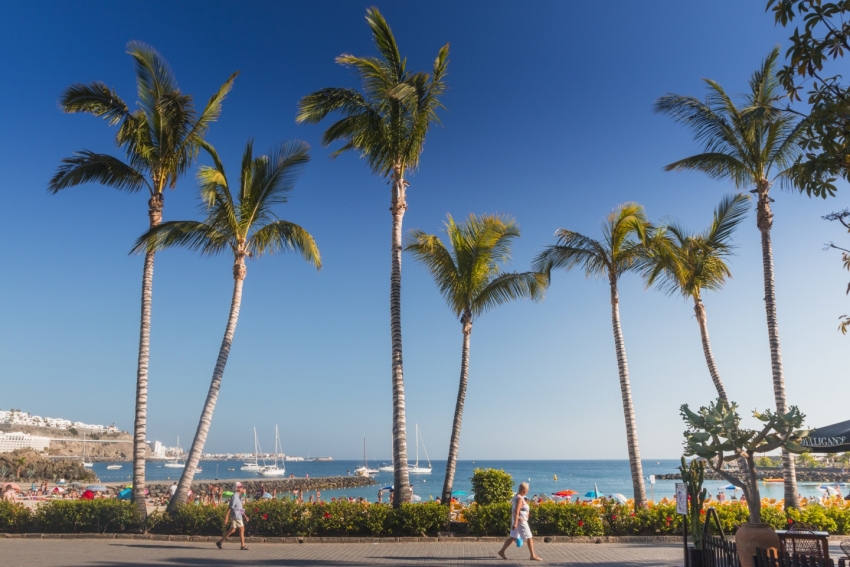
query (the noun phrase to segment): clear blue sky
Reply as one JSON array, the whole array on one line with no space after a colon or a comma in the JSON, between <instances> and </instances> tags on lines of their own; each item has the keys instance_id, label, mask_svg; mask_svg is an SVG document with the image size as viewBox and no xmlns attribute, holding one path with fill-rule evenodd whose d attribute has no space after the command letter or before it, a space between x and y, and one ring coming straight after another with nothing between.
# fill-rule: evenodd
<instances>
[{"instance_id":1,"label":"clear blue sky","mask_svg":"<svg viewBox=\"0 0 850 567\"><path fill-rule=\"evenodd\" d=\"M332 62L339 53L374 54L362 2L20 3L5 5L0 25L4 86L0 91L0 167L3 189L3 266L0 285L0 407L132 428L142 258L127 253L147 224L146 199L92 184L49 196L45 188L60 159L79 149L114 152L114 129L88 115L63 115L56 104L61 91L73 82L104 81L131 103L136 100L128 40L151 43L170 61L182 90L203 101L235 70L242 71L208 137L233 172L248 137L261 149L294 137L311 143L313 159L280 216L308 228L319 242L325 268L318 274L293 254L250 263L239 325L207 446L208 451L251 450L253 425L271 448L274 424L280 424L285 452L357 458L366 435L372 457L387 458L390 450L389 189L354 154L332 161L318 142L324 126L296 126L294 118L298 98L323 86L355 85L351 73ZM429 68L441 44L452 42L444 127L433 129L410 188L405 227L437 231L446 214L497 212L515 215L523 230L512 268L524 270L559 226L598 236L600 220L618 203L634 200L644 204L653 220L672 215L697 230L709 223L712 208L732 186L696 174L664 173L661 166L698 151L688 131L650 110L654 99L667 92L703 95L702 77L715 78L732 93L743 92L750 74L776 43L787 45L788 30L775 29L762 1L684 2L425 2L380 4L412 68ZM460 458L623 458L627 456L606 284L575 273L556 275L544 304L510 304L478 319L472 335L470 380ZM789 398L818 426L847 419L846 338L836 331L837 317L847 311L846 280L837 251L821 251L825 241L848 242L842 228L819 217L847 205L845 186L827 202L776 190L774 242L780 328ZM180 249L156 256L148 438L188 445L199 416L226 319L232 283L229 258L202 259ZM680 403L699 405L714 397L690 303L645 288L635 275L621 281L621 311L643 457L677 457L681 451ZM424 269L405 258L403 277L403 331L409 431L418 422L432 458L445 458L458 380L461 332ZM738 254L732 261L733 278L723 292L705 297L714 351L729 393L746 410L773 406L757 228L752 214L737 233ZM166 198L165 219L197 217L194 179L188 175Z\"/></svg>"}]
</instances>

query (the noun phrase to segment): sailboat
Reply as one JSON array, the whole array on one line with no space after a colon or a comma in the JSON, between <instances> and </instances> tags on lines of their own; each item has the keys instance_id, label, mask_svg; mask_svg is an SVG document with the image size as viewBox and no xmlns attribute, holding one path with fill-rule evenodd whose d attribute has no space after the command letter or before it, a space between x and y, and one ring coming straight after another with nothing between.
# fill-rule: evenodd
<instances>
[{"instance_id":1,"label":"sailboat","mask_svg":"<svg viewBox=\"0 0 850 567\"><path fill-rule=\"evenodd\" d=\"M180 446L179 441L179 435L177 438L177 449L179 453L179 457L175 457L175 458L167 461L164 466L168 468L185 468L185 462L183 459L183 452Z\"/></svg>"},{"instance_id":2,"label":"sailboat","mask_svg":"<svg viewBox=\"0 0 850 567\"><path fill-rule=\"evenodd\" d=\"M93 462L89 461L86 460L86 442L85 433L83 433L82 463L85 468L92 468L93 466Z\"/></svg>"},{"instance_id":3,"label":"sailboat","mask_svg":"<svg viewBox=\"0 0 850 567\"><path fill-rule=\"evenodd\" d=\"M240 469L241 471L259 472L262 468L259 462L259 457L260 449L256 431L256 427L254 427L254 442L255 448L254 455L253 459L247 460ZM265 466L265 462L264 460L263 466Z\"/></svg>"},{"instance_id":4,"label":"sailboat","mask_svg":"<svg viewBox=\"0 0 850 567\"><path fill-rule=\"evenodd\" d=\"M419 433L418 424L416 424L416 461L414 465L409 465L408 470L409 474L431 474L432 468L424 443L424 440L422 440L423 449L426 455L426 460L428 460L428 467L419 467L419 443L422 435Z\"/></svg>"},{"instance_id":5,"label":"sailboat","mask_svg":"<svg viewBox=\"0 0 850 567\"><path fill-rule=\"evenodd\" d=\"M259 471L263 476L281 476L285 474L285 466L278 467L278 456L283 453L279 437L278 425L276 423L275 432L274 464L271 466L262 466Z\"/></svg>"},{"instance_id":6,"label":"sailboat","mask_svg":"<svg viewBox=\"0 0 850 567\"><path fill-rule=\"evenodd\" d=\"M383 465L379 467L378 466L378 471L381 472L394 472L394 466L393 462L394 454L391 449L391 461L389 465Z\"/></svg>"},{"instance_id":7,"label":"sailboat","mask_svg":"<svg viewBox=\"0 0 850 567\"><path fill-rule=\"evenodd\" d=\"M368 477L372 474L377 474L378 472L377 470L369 468L367 459L366 454L366 442L364 436L364 447L363 462L364 462L363 466L359 467L354 471L356 475Z\"/></svg>"}]
</instances>

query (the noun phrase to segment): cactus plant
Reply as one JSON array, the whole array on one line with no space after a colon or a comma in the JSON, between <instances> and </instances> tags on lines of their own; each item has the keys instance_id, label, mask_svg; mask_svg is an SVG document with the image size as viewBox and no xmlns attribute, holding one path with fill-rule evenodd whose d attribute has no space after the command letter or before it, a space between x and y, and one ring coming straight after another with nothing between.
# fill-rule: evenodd
<instances>
[{"instance_id":1,"label":"cactus plant","mask_svg":"<svg viewBox=\"0 0 850 567\"><path fill-rule=\"evenodd\" d=\"M701 516L702 509L707 496L707 491L703 486L705 475L705 461L694 459L687 463L684 456L681 459L681 465L679 468L682 478L686 485L689 498L689 526L695 550L702 550L702 542L703 524Z\"/></svg>"},{"instance_id":2,"label":"cactus plant","mask_svg":"<svg viewBox=\"0 0 850 567\"><path fill-rule=\"evenodd\" d=\"M719 398L707 407L701 407L698 413L691 412L687 404L681 406L680 411L689 428L684 432L686 456L697 455L706 459L719 475L742 490L748 504L751 523L760 523L760 495L755 466L755 454L784 448L793 453L801 453L808 450L797 442L809 433L801 428L805 417L796 406L791 406L788 412L782 413L767 410L763 413L753 412L753 416L765 424L760 431L740 428L740 417L737 411L737 404ZM743 459L746 465L745 478L741 479L724 469L724 463Z\"/></svg>"}]
</instances>

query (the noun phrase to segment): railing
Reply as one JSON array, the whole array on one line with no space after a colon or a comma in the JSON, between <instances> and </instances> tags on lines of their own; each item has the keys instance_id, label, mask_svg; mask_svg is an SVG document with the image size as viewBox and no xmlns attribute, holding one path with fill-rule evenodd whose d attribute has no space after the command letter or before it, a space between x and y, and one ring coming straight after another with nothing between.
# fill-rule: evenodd
<instances>
[{"instance_id":1,"label":"railing","mask_svg":"<svg viewBox=\"0 0 850 567\"><path fill-rule=\"evenodd\" d=\"M705 521L703 529L702 553L703 561L702 563L703 567L740 567L738 556L735 543L727 540L721 526L720 521L715 508L711 507L707 509ZM716 533L711 533L713 526Z\"/></svg>"},{"instance_id":2,"label":"railing","mask_svg":"<svg viewBox=\"0 0 850 567\"><path fill-rule=\"evenodd\" d=\"M835 567L834 561L830 558L806 555L783 553L777 556L773 550L762 550L757 548L754 557L754 563L755 567ZM847 567L847 562L846 558L839 558L839 567Z\"/></svg>"}]
</instances>

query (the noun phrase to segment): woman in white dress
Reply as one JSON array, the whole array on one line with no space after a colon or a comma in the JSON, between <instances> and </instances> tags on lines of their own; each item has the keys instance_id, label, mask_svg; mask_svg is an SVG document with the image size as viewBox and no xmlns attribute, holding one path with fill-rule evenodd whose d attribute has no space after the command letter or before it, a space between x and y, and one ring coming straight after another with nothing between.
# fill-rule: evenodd
<instances>
[{"instance_id":1,"label":"woman in white dress","mask_svg":"<svg viewBox=\"0 0 850 567\"><path fill-rule=\"evenodd\" d=\"M531 560L539 561L543 559L535 554L534 549L532 535L528 522L529 514L529 505L525 498L529 488L528 483L524 482L519 485L518 492L512 500L511 516L512 522L512 526L510 536L505 542L498 554L502 559L506 559L505 552L510 545L519 539L527 543Z\"/></svg>"}]
</instances>

